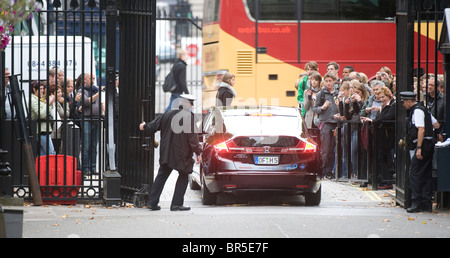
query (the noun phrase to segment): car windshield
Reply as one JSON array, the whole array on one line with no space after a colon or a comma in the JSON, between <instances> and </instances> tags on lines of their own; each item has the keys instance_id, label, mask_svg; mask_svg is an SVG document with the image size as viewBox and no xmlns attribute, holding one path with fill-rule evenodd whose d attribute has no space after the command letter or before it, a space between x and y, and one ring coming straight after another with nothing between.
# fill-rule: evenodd
<instances>
[{"instance_id":1,"label":"car windshield","mask_svg":"<svg viewBox=\"0 0 450 258\"><path fill-rule=\"evenodd\" d=\"M263 135L271 135L300 136L305 137L303 132L306 132L303 122L298 110L294 108L263 108L259 109L232 109L224 110L224 125L225 123L227 133L237 136L242 135L252 136Z\"/></svg>"}]
</instances>

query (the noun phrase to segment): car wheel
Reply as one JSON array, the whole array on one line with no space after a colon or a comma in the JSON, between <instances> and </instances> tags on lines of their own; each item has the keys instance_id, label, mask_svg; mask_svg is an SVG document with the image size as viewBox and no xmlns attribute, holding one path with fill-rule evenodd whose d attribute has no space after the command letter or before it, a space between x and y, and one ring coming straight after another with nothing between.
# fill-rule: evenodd
<instances>
[{"instance_id":1,"label":"car wheel","mask_svg":"<svg viewBox=\"0 0 450 258\"><path fill-rule=\"evenodd\" d=\"M190 176L189 174L189 185L191 190L201 190L201 186L197 183L193 177L192 173Z\"/></svg>"},{"instance_id":2,"label":"car wheel","mask_svg":"<svg viewBox=\"0 0 450 258\"><path fill-rule=\"evenodd\" d=\"M321 200L321 186L318 191L315 193L305 193L305 200L306 206L318 206L320 204Z\"/></svg>"},{"instance_id":3,"label":"car wheel","mask_svg":"<svg viewBox=\"0 0 450 258\"><path fill-rule=\"evenodd\" d=\"M204 179L202 179L201 194L202 200L202 204L205 205L216 205L217 195L216 193L211 193L206 186Z\"/></svg>"}]
</instances>

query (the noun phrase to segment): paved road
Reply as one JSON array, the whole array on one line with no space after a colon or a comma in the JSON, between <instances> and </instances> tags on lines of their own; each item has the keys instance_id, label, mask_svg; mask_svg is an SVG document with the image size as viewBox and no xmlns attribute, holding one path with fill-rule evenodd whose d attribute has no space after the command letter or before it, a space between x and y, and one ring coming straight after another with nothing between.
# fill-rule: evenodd
<instances>
[{"instance_id":1,"label":"paved road","mask_svg":"<svg viewBox=\"0 0 450 258\"><path fill-rule=\"evenodd\" d=\"M403 208L393 206L391 195L386 191L370 191L345 183L337 183L333 181L324 181L322 204L317 207L305 207L303 198L299 196L264 196L244 195L239 197L225 196L220 197L218 205L212 206L202 206L199 192L188 189L184 203L192 207L190 212L173 212L169 210L171 197L176 176L176 171L170 177L162 195L161 202L162 210L156 211L131 206L112 208L106 208L100 205L80 205L70 206L24 207L24 238L38 238L42 237L57 238L77 237L84 238L141 238L145 237L154 238L282 238L323 237L342 238L353 237L363 238L372 237L450 237L450 214L446 212L407 214Z\"/></svg>"},{"instance_id":2,"label":"paved road","mask_svg":"<svg viewBox=\"0 0 450 258\"><path fill-rule=\"evenodd\" d=\"M151 211L145 208L135 208L131 204L125 207L107 208L100 205L92 205L24 207L24 217L23 238L38 238L42 237L55 238L77 237L84 238L217 238L313 238L330 237L334 238L399 237L411 238L416 237L450 237L450 212L442 211L430 213L408 214L403 208L395 206L392 190L372 191L347 182L339 183L327 180L323 182L322 199L320 206L314 207L305 207L303 196L285 196L270 194L247 194L235 197L231 195L220 195L216 206L205 206L201 204L200 192L188 189L185 198L185 205L192 207L190 212L171 212L169 209L177 174L175 170L168 180L161 197L162 211ZM159 154L158 149L155 153L155 175L157 175ZM158 133L155 138L159 139Z\"/></svg>"}]
</instances>

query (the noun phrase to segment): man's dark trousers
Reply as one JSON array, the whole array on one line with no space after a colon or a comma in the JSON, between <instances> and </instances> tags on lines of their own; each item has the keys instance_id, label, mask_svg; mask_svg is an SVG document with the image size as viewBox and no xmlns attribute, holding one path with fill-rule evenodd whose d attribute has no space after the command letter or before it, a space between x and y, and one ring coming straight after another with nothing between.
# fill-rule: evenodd
<instances>
[{"instance_id":1,"label":"man's dark trousers","mask_svg":"<svg viewBox=\"0 0 450 258\"><path fill-rule=\"evenodd\" d=\"M432 188L432 169L433 151L424 151L423 149L422 154L423 160L418 160L414 151L414 154L411 160L410 171L410 182L411 196L412 206L415 206L426 209L431 209L432 205L432 197L433 193Z\"/></svg>"},{"instance_id":2,"label":"man's dark trousers","mask_svg":"<svg viewBox=\"0 0 450 258\"><path fill-rule=\"evenodd\" d=\"M163 190L165 184L173 169L168 167L165 165L161 165L159 169L158 174L152 186L149 198L149 207L155 206L159 203L161 194ZM172 201L171 206L182 206L184 202L184 196L187 189L188 183L188 173L179 173L179 175L176 183L175 190Z\"/></svg>"},{"instance_id":3,"label":"man's dark trousers","mask_svg":"<svg viewBox=\"0 0 450 258\"><path fill-rule=\"evenodd\" d=\"M335 160L335 152L334 152L336 145L336 140L334 135L334 131L336 128L336 124L334 123L325 123L321 129L320 134L321 140L321 144L322 172L322 176L326 176L327 174L332 172L334 166Z\"/></svg>"}]
</instances>

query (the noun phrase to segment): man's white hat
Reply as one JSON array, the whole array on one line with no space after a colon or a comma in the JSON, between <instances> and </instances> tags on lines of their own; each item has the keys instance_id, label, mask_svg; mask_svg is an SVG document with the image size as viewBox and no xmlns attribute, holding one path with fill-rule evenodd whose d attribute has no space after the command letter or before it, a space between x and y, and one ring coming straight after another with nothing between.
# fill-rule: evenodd
<instances>
[{"instance_id":1,"label":"man's white hat","mask_svg":"<svg viewBox=\"0 0 450 258\"><path fill-rule=\"evenodd\" d=\"M189 100L191 102L195 101L197 99L196 96L189 94L183 94L179 96L181 97L181 98Z\"/></svg>"}]
</instances>

